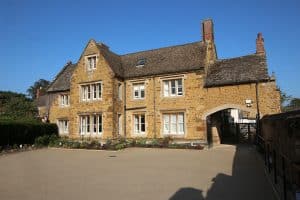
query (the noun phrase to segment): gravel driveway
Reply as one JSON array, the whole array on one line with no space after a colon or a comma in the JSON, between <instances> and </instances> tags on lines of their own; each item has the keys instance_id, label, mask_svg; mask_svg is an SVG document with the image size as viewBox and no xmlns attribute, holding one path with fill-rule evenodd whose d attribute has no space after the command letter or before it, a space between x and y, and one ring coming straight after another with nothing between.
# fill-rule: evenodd
<instances>
[{"instance_id":1,"label":"gravel driveway","mask_svg":"<svg viewBox=\"0 0 300 200\"><path fill-rule=\"evenodd\" d=\"M275 199L272 188L265 176L262 161L251 146L230 146L218 146L209 150L181 150L132 148L119 151L70 150L66 149L45 149L6 155L0 157L0 200L7 200L19 199L26 200L65 200L69 199L76 200L100 199L107 200L113 199L124 200L168 200L194 199L203 200L236 200L244 199L269 200Z\"/></svg>"}]
</instances>

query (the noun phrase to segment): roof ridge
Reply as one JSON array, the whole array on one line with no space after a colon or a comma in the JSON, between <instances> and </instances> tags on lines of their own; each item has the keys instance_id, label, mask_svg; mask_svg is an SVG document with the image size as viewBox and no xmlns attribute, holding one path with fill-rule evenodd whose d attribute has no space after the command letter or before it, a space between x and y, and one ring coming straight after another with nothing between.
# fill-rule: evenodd
<instances>
[{"instance_id":1,"label":"roof ridge","mask_svg":"<svg viewBox=\"0 0 300 200\"><path fill-rule=\"evenodd\" d=\"M140 53L155 51L165 49L176 47L191 45L193 44L200 43L201 43L202 45L203 41L196 41L194 42L193 42L182 44L175 45L171 46L156 48L148 50L144 50L130 53L119 55L121 57L129 55L132 55ZM116 55L118 55L117 53Z\"/></svg>"},{"instance_id":2,"label":"roof ridge","mask_svg":"<svg viewBox=\"0 0 300 200\"><path fill-rule=\"evenodd\" d=\"M234 59L238 59L252 56L263 57L264 57L266 56L258 55L255 53L251 53L253 54L249 54L241 56L228 58L220 59L217 60L217 62L220 61L225 61Z\"/></svg>"}]
</instances>

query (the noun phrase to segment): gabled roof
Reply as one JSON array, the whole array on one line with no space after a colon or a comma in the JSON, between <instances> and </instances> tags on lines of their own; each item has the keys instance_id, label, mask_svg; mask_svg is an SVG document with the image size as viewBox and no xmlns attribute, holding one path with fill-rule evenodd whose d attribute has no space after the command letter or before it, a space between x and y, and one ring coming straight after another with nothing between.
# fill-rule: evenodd
<instances>
[{"instance_id":1,"label":"gabled roof","mask_svg":"<svg viewBox=\"0 0 300 200\"><path fill-rule=\"evenodd\" d=\"M205 58L205 47L203 42L196 42L182 45L168 47L157 49L122 55L121 58L122 65L124 72L124 78L129 78L146 76L163 74L181 72L196 70L204 68ZM145 59L145 64L141 67L137 67L137 64L140 59Z\"/></svg>"},{"instance_id":2,"label":"gabled roof","mask_svg":"<svg viewBox=\"0 0 300 200\"><path fill-rule=\"evenodd\" d=\"M72 63L72 62L68 62L64 67L58 74L48 88L47 92L54 92L61 91L65 91L70 89L70 82L72 74L76 66L77 65Z\"/></svg>"},{"instance_id":3,"label":"gabled roof","mask_svg":"<svg viewBox=\"0 0 300 200\"><path fill-rule=\"evenodd\" d=\"M268 74L266 60L265 56L253 54L249 55L235 58L219 60L215 62L215 63L208 67L208 70L205 82L205 87L210 87L228 85L240 84L245 83L258 82L270 80L270 78Z\"/></svg>"},{"instance_id":4,"label":"gabled roof","mask_svg":"<svg viewBox=\"0 0 300 200\"><path fill-rule=\"evenodd\" d=\"M124 73L123 67L122 66L121 57L118 55L110 51L107 46L101 43L97 43L97 46L101 53L109 64L116 76L121 77L123 77Z\"/></svg>"},{"instance_id":5,"label":"gabled roof","mask_svg":"<svg viewBox=\"0 0 300 200\"><path fill-rule=\"evenodd\" d=\"M116 76L123 78L132 78L141 77L164 74L185 72L203 69L205 65L206 53L206 48L204 43L200 41L186 44L162 48L123 55L118 55L110 51L107 46L101 43L96 43L101 53L109 64ZM266 81L270 80L267 69L266 59L265 56L255 54L234 58L217 60L214 64L209 65L205 80L205 87L211 87L256 82ZM72 74L77 64L68 63L56 77L48 89L48 92L65 91L70 89L70 82ZM142 66L137 66L140 59L144 59Z\"/></svg>"}]
</instances>

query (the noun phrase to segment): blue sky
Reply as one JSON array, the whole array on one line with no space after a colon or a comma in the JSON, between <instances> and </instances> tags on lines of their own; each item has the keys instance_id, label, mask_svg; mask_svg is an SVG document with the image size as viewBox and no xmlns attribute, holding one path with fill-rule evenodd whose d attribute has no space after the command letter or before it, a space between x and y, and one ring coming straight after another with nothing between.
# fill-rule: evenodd
<instances>
[{"instance_id":1,"label":"blue sky","mask_svg":"<svg viewBox=\"0 0 300 200\"><path fill-rule=\"evenodd\" d=\"M258 32L262 32L265 39L265 46L267 53L269 73L275 72L277 83L282 90L295 97L300 97L300 14L300 0L279 1L275 0L227 1L216 1L212 0L206 1L197 0L171 1L153 0L149 1L135 0L119 1L113 0L107 1L92 1L88 0L80 1L73 0L68 1L58 0L39 1L27 0L1 0L0 5L0 24L1 28L0 37L0 90L8 90L25 93L29 86L39 79L52 80L68 60L77 62L88 40L92 38L109 46L112 51L122 54L161 47L187 43L201 40L200 24L203 19L212 18L214 22L215 38L219 58L237 57L255 52L255 40Z\"/></svg>"}]
</instances>

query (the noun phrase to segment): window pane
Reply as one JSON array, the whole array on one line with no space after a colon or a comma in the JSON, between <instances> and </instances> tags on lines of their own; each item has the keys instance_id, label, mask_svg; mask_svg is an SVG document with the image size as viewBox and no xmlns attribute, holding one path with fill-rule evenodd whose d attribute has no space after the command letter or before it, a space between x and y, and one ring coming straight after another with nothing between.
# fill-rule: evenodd
<instances>
[{"instance_id":1,"label":"window pane","mask_svg":"<svg viewBox=\"0 0 300 200\"><path fill-rule=\"evenodd\" d=\"M134 115L134 132L137 133L139 132L139 120L138 115Z\"/></svg>"},{"instance_id":2,"label":"window pane","mask_svg":"<svg viewBox=\"0 0 300 200\"><path fill-rule=\"evenodd\" d=\"M145 123L145 115L140 115L140 123Z\"/></svg>"},{"instance_id":3,"label":"window pane","mask_svg":"<svg viewBox=\"0 0 300 200\"><path fill-rule=\"evenodd\" d=\"M86 133L86 116L82 116L80 117L81 119L81 133L82 135Z\"/></svg>"},{"instance_id":4,"label":"window pane","mask_svg":"<svg viewBox=\"0 0 300 200\"><path fill-rule=\"evenodd\" d=\"M184 133L184 123L179 123L178 126L178 130L179 128L178 132L180 133Z\"/></svg>"},{"instance_id":5,"label":"window pane","mask_svg":"<svg viewBox=\"0 0 300 200\"><path fill-rule=\"evenodd\" d=\"M136 90L134 92L134 97L137 98L139 97L139 92L140 91Z\"/></svg>"},{"instance_id":6,"label":"window pane","mask_svg":"<svg viewBox=\"0 0 300 200\"><path fill-rule=\"evenodd\" d=\"M86 116L87 120L85 121L87 121L86 125L86 129L89 134L90 130L90 116Z\"/></svg>"},{"instance_id":7,"label":"window pane","mask_svg":"<svg viewBox=\"0 0 300 200\"><path fill-rule=\"evenodd\" d=\"M96 57L92 57L92 68L96 68Z\"/></svg>"},{"instance_id":8,"label":"window pane","mask_svg":"<svg viewBox=\"0 0 300 200\"><path fill-rule=\"evenodd\" d=\"M145 115L140 115L140 120L141 128L141 132L145 132Z\"/></svg>"},{"instance_id":9,"label":"window pane","mask_svg":"<svg viewBox=\"0 0 300 200\"><path fill-rule=\"evenodd\" d=\"M95 99L97 99L97 90L98 88L96 84L94 84L92 85L93 97Z\"/></svg>"},{"instance_id":10,"label":"window pane","mask_svg":"<svg viewBox=\"0 0 300 200\"><path fill-rule=\"evenodd\" d=\"M97 131L97 115L94 115L93 118L93 125L92 123L93 128L93 132L96 133Z\"/></svg>"},{"instance_id":11,"label":"window pane","mask_svg":"<svg viewBox=\"0 0 300 200\"><path fill-rule=\"evenodd\" d=\"M177 131L177 125L176 118L176 114L172 114L171 117L171 133L176 133Z\"/></svg>"},{"instance_id":12,"label":"window pane","mask_svg":"<svg viewBox=\"0 0 300 200\"><path fill-rule=\"evenodd\" d=\"M102 115L98 115L98 132L101 133L102 133Z\"/></svg>"},{"instance_id":13,"label":"window pane","mask_svg":"<svg viewBox=\"0 0 300 200\"><path fill-rule=\"evenodd\" d=\"M174 95L176 94L176 87L175 80L171 80L171 94Z\"/></svg>"},{"instance_id":14,"label":"window pane","mask_svg":"<svg viewBox=\"0 0 300 200\"><path fill-rule=\"evenodd\" d=\"M178 95L182 95L183 94L182 83L182 79L178 79L177 82L177 93Z\"/></svg>"},{"instance_id":15,"label":"window pane","mask_svg":"<svg viewBox=\"0 0 300 200\"><path fill-rule=\"evenodd\" d=\"M169 96L169 82L168 81L164 81L164 96Z\"/></svg>"},{"instance_id":16,"label":"window pane","mask_svg":"<svg viewBox=\"0 0 300 200\"><path fill-rule=\"evenodd\" d=\"M182 79L181 79L176 80L178 81L178 87L182 87Z\"/></svg>"},{"instance_id":17,"label":"window pane","mask_svg":"<svg viewBox=\"0 0 300 200\"><path fill-rule=\"evenodd\" d=\"M178 123L183 123L184 121L184 117L183 113L179 113L178 116Z\"/></svg>"},{"instance_id":18,"label":"window pane","mask_svg":"<svg viewBox=\"0 0 300 200\"><path fill-rule=\"evenodd\" d=\"M91 97L91 89L89 84L87 87L87 91L88 95L87 93L87 99L90 99Z\"/></svg>"},{"instance_id":19,"label":"window pane","mask_svg":"<svg viewBox=\"0 0 300 200\"><path fill-rule=\"evenodd\" d=\"M97 84L98 85L98 88L97 88L98 89L98 98L101 98L102 97L102 84L100 83ZM99 89L98 88L99 88Z\"/></svg>"},{"instance_id":20,"label":"window pane","mask_svg":"<svg viewBox=\"0 0 300 200\"><path fill-rule=\"evenodd\" d=\"M145 124L141 124L141 132L145 132Z\"/></svg>"},{"instance_id":21,"label":"window pane","mask_svg":"<svg viewBox=\"0 0 300 200\"><path fill-rule=\"evenodd\" d=\"M144 98L145 95L144 90L143 88L140 92L141 92L141 98Z\"/></svg>"},{"instance_id":22,"label":"window pane","mask_svg":"<svg viewBox=\"0 0 300 200\"><path fill-rule=\"evenodd\" d=\"M169 133L170 132L169 121L169 115L165 114L163 118L165 119L163 119L164 121L164 133Z\"/></svg>"}]
</instances>

